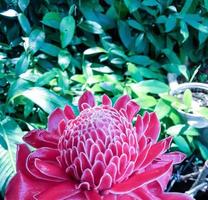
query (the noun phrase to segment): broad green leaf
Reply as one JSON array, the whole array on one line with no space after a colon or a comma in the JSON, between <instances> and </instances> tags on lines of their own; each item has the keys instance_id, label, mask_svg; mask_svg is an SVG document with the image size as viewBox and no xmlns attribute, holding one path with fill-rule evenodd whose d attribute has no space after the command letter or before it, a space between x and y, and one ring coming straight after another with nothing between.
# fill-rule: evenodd
<instances>
[{"instance_id":1,"label":"broad green leaf","mask_svg":"<svg viewBox=\"0 0 208 200\"><path fill-rule=\"evenodd\" d=\"M129 49L131 47L132 43L132 39L130 29L128 25L125 21L120 20L119 22L118 20L118 30L120 38L125 47Z\"/></svg>"},{"instance_id":2,"label":"broad green leaf","mask_svg":"<svg viewBox=\"0 0 208 200\"><path fill-rule=\"evenodd\" d=\"M30 56L25 52L24 51L18 60L17 63L15 67L15 72L17 76L18 76L23 73L27 70L30 63Z\"/></svg>"},{"instance_id":3,"label":"broad green leaf","mask_svg":"<svg viewBox=\"0 0 208 200\"><path fill-rule=\"evenodd\" d=\"M188 107L186 108L191 108L192 104L192 93L190 89L186 89L183 95L183 103Z\"/></svg>"},{"instance_id":4,"label":"broad green leaf","mask_svg":"<svg viewBox=\"0 0 208 200\"><path fill-rule=\"evenodd\" d=\"M101 53L107 53L106 50L100 47L94 47L87 49L83 52L85 56L86 55L89 55Z\"/></svg>"},{"instance_id":5,"label":"broad green leaf","mask_svg":"<svg viewBox=\"0 0 208 200\"><path fill-rule=\"evenodd\" d=\"M135 11L139 8L141 3L140 2L139 0L124 0L124 2L127 8L129 9L130 13Z\"/></svg>"},{"instance_id":6,"label":"broad green leaf","mask_svg":"<svg viewBox=\"0 0 208 200\"><path fill-rule=\"evenodd\" d=\"M170 15L167 19L165 24L165 28L166 32L169 32L173 30L176 26L176 16L172 15Z\"/></svg>"},{"instance_id":7,"label":"broad green leaf","mask_svg":"<svg viewBox=\"0 0 208 200\"><path fill-rule=\"evenodd\" d=\"M169 127L166 131L167 134L173 136L181 135L188 136L198 136L199 134L199 132L194 128L184 124L179 124L177 125L176 125Z\"/></svg>"},{"instance_id":8,"label":"broad green leaf","mask_svg":"<svg viewBox=\"0 0 208 200\"><path fill-rule=\"evenodd\" d=\"M17 17L18 15L18 14L15 10L11 9L8 10L0 13L0 15L7 17Z\"/></svg>"},{"instance_id":9,"label":"broad green leaf","mask_svg":"<svg viewBox=\"0 0 208 200\"><path fill-rule=\"evenodd\" d=\"M18 0L18 5L22 12L26 11L25 10L28 6L30 2L30 0Z\"/></svg>"},{"instance_id":10,"label":"broad green leaf","mask_svg":"<svg viewBox=\"0 0 208 200\"><path fill-rule=\"evenodd\" d=\"M21 26L25 33L29 35L31 31L31 27L29 22L26 16L22 13L18 15L18 20Z\"/></svg>"},{"instance_id":11,"label":"broad green leaf","mask_svg":"<svg viewBox=\"0 0 208 200\"><path fill-rule=\"evenodd\" d=\"M40 50L47 54L51 56L57 57L60 51L60 48L50 43L48 43L44 42L40 48Z\"/></svg>"},{"instance_id":12,"label":"broad green leaf","mask_svg":"<svg viewBox=\"0 0 208 200\"><path fill-rule=\"evenodd\" d=\"M61 17L59 13L57 12L49 12L45 14L42 21L43 24L48 26L52 28L59 29L61 21Z\"/></svg>"},{"instance_id":13,"label":"broad green leaf","mask_svg":"<svg viewBox=\"0 0 208 200\"><path fill-rule=\"evenodd\" d=\"M207 160L208 158L208 147L203 144L199 141L197 141L197 145L203 158L205 159L203 160Z\"/></svg>"},{"instance_id":14,"label":"broad green leaf","mask_svg":"<svg viewBox=\"0 0 208 200\"><path fill-rule=\"evenodd\" d=\"M30 34L29 39L29 47L31 51L33 54L37 52L41 47L43 44L45 37L45 33L39 29L37 29L33 30Z\"/></svg>"},{"instance_id":15,"label":"broad green leaf","mask_svg":"<svg viewBox=\"0 0 208 200\"><path fill-rule=\"evenodd\" d=\"M9 181L14 175L16 171L16 156L17 144L18 144L22 143L22 139L23 133L19 126L18 125L12 118L8 117L5 118L5 119L0 122L0 138L4 141L4 145L3 146L1 142L0 145L0 179L1 177L0 185L0 189L3 193Z\"/></svg>"},{"instance_id":16,"label":"broad green leaf","mask_svg":"<svg viewBox=\"0 0 208 200\"><path fill-rule=\"evenodd\" d=\"M67 16L65 17L61 20L60 27L60 37L62 48L64 48L70 44L75 32L75 21L73 17L71 16Z\"/></svg>"},{"instance_id":17,"label":"broad green leaf","mask_svg":"<svg viewBox=\"0 0 208 200\"><path fill-rule=\"evenodd\" d=\"M152 96L144 94L139 95L141 94L138 95L138 99L137 101L142 108L145 109L150 109L150 108L155 106L157 104L157 100ZM133 92L135 92L134 90Z\"/></svg>"},{"instance_id":18,"label":"broad green leaf","mask_svg":"<svg viewBox=\"0 0 208 200\"><path fill-rule=\"evenodd\" d=\"M88 32L96 34L102 34L104 32L101 25L94 21L86 20L88 21L84 21L80 24L78 26L85 31Z\"/></svg>"},{"instance_id":19,"label":"broad green leaf","mask_svg":"<svg viewBox=\"0 0 208 200\"><path fill-rule=\"evenodd\" d=\"M62 50L59 52L58 59L58 63L63 71L64 70L69 66L69 65L71 61L71 57L72 57L70 53L66 50Z\"/></svg>"},{"instance_id":20,"label":"broad green leaf","mask_svg":"<svg viewBox=\"0 0 208 200\"><path fill-rule=\"evenodd\" d=\"M160 99L159 100L155 108L154 112L156 112L158 117L160 118L158 119L161 119L165 117L168 117L168 115L171 110L171 106L164 101L165 100Z\"/></svg>"},{"instance_id":21,"label":"broad green leaf","mask_svg":"<svg viewBox=\"0 0 208 200\"><path fill-rule=\"evenodd\" d=\"M54 93L53 92L41 87L32 87L28 89L22 92L22 93L20 94L29 99L40 107L47 113L49 114L58 107L62 107L63 108L67 103L68 105L68 101L64 98ZM37 97L41 97L42 98L37 98Z\"/></svg>"},{"instance_id":22,"label":"broad green leaf","mask_svg":"<svg viewBox=\"0 0 208 200\"><path fill-rule=\"evenodd\" d=\"M208 107L200 107L198 108L193 108L193 112L196 114L198 114L202 116L207 119L208 119Z\"/></svg>"},{"instance_id":23,"label":"broad green leaf","mask_svg":"<svg viewBox=\"0 0 208 200\"><path fill-rule=\"evenodd\" d=\"M207 11L208 11L208 0L204 0L204 5Z\"/></svg>"},{"instance_id":24,"label":"broad green leaf","mask_svg":"<svg viewBox=\"0 0 208 200\"><path fill-rule=\"evenodd\" d=\"M169 91L169 89L168 85L160 81L156 80L144 80L146 81L142 81L138 83L136 83L134 87L137 86L140 91L144 93L150 93L155 94L164 93Z\"/></svg>"},{"instance_id":25,"label":"broad green leaf","mask_svg":"<svg viewBox=\"0 0 208 200\"><path fill-rule=\"evenodd\" d=\"M137 67L132 63L127 63L128 72L128 76L129 74L134 80L139 81L143 80L143 79L139 71L139 68Z\"/></svg>"},{"instance_id":26,"label":"broad green leaf","mask_svg":"<svg viewBox=\"0 0 208 200\"><path fill-rule=\"evenodd\" d=\"M152 63L151 59L147 56L139 55L135 55L130 57L129 56L128 61L134 63L138 65L146 66L151 64Z\"/></svg>"},{"instance_id":27,"label":"broad green leaf","mask_svg":"<svg viewBox=\"0 0 208 200\"><path fill-rule=\"evenodd\" d=\"M199 22L197 14L196 16L195 16L187 14L184 18L184 21L191 26L196 29L202 32L207 33L208 33L208 27L200 23Z\"/></svg>"},{"instance_id":28,"label":"broad green leaf","mask_svg":"<svg viewBox=\"0 0 208 200\"><path fill-rule=\"evenodd\" d=\"M134 27L132 28L136 29L140 31L144 31L144 26L142 24L135 20L129 19L131 20L127 20L129 26Z\"/></svg>"},{"instance_id":29,"label":"broad green leaf","mask_svg":"<svg viewBox=\"0 0 208 200\"><path fill-rule=\"evenodd\" d=\"M23 92L32 86L33 85L29 82L22 79L17 79L17 80L13 82L10 86L9 91L8 89L7 100L10 101L11 101L18 96L20 96L22 92Z\"/></svg>"},{"instance_id":30,"label":"broad green leaf","mask_svg":"<svg viewBox=\"0 0 208 200\"><path fill-rule=\"evenodd\" d=\"M35 86L42 86L49 83L49 82L57 76L57 74L55 70L51 70L51 71L44 73L43 75L39 77L35 83Z\"/></svg>"},{"instance_id":31,"label":"broad green leaf","mask_svg":"<svg viewBox=\"0 0 208 200\"><path fill-rule=\"evenodd\" d=\"M176 135L173 139L179 150L183 152L189 156L193 153L192 152L187 142L184 138L185 137L183 137L179 135L177 137Z\"/></svg>"},{"instance_id":32,"label":"broad green leaf","mask_svg":"<svg viewBox=\"0 0 208 200\"><path fill-rule=\"evenodd\" d=\"M166 49L162 50L165 55L167 56L170 61L171 62L175 64L181 64L181 62L179 58L178 57L175 52L174 52L170 49Z\"/></svg>"},{"instance_id":33,"label":"broad green leaf","mask_svg":"<svg viewBox=\"0 0 208 200\"><path fill-rule=\"evenodd\" d=\"M188 39L189 35L189 31L187 26L185 22L181 20L180 23L180 33L181 33L183 37L183 41L181 42L184 42Z\"/></svg>"},{"instance_id":34,"label":"broad green leaf","mask_svg":"<svg viewBox=\"0 0 208 200\"><path fill-rule=\"evenodd\" d=\"M186 14L191 6L193 2L193 0L185 0L184 6L183 7L180 13L181 14Z\"/></svg>"},{"instance_id":35,"label":"broad green leaf","mask_svg":"<svg viewBox=\"0 0 208 200\"><path fill-rule=\"evenodd\" d=\"M86 79L84 75L76 74L77 75L73 75L71 78L71 80L81 83L81 84L85 84L86 83Z\"/></svg>"}]
</instances>

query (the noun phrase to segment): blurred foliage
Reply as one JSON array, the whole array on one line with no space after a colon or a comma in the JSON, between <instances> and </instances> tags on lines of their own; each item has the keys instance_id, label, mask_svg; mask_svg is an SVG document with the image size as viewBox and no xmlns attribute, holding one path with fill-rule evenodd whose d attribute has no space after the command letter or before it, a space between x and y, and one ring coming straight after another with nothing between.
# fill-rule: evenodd
<instances>
[{"instance_id":1,"label":"blurred foliage","mask_svg":"<svg viewBox=\"0 0 208 200\"><path fill-rule=\"evenodd\" d=\"M174 135L174 147L190 155L198 148L204 159L208 158L208 151L205 145L198 140L198 131L186 125L177 112L171 105L171 98L168 94L169 88L167 81L167 73L175 73L183 77L186 82L193 79L191 75L199 69L199 65L205 67L208 57L207 50L208 26L208 0L188 0L184 1L160 0L71 0L0 0L0 116L1 120L0 129L0 190L4 193L6 184L15 171L15 158L16 144L21 142L21 136L26 131L36 128L44 128L47 121L47 116L55 107L63 107L66 103L76 104L78 96L82 94L84 90L89 89L94 92L97 98L105 92L114 99L124 93L129 93L145 110L154 111L158 114L162 124L162 138L165 134ZM207 77L203 76L202 80L206 81Z\"/></svg>"}]
</instances>

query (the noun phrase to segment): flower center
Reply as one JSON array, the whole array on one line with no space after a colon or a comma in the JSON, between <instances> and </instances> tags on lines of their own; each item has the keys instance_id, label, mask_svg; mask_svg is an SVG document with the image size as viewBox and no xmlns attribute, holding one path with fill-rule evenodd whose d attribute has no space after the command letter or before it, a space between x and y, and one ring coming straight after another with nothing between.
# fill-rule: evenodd
<instances>
[{"instance_id":1,"label":"flower center","mask_svg":"<svg viewBox=\"0 0 208 200\"><path fill-rule=\"evenodd\" d=\"M123 181L133 173L135 160L138 154L137 135L132 125L124 115L113 108L109 106L97 106L92 108L88 108L82 111L79 116L72 120L69 120L65 129L64 133L60 139L58 147L60 151L60 162L65 169L67 174L80 182L79 187L86 189L96 188L100 191L108 189L115 183Z\"/></svg>"}]
</instances>

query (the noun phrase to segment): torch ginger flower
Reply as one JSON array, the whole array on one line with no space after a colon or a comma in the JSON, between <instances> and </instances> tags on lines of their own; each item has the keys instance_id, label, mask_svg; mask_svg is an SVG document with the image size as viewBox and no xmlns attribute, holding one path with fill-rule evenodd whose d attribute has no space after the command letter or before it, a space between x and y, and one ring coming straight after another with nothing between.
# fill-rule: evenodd
<instances>
[{"instance_id":1,"label":"torch ginger flower","mask_svg":"<svg viewBox=\"0 0 208 200\"><path fill-rule=\"evenodd\" d=\"M102 105L96 105L92 92L86 91L79 100L78 105L80 113L76 117L71 107L67 105L63 110L57 109L48 117L48 130L33 130L24 136L24 141L37 149L31 152L25 143L18 146L17 155L17 173L12 179L7 187L6 196L6 200L30 200L34 199L41 200L127 200L191 200L192 198L185 194L164 192L171 176L173 165L182 162L185 158L184 154L179 152L165 153L170 146L172 138L170 137L157 142L160 130L160 125L155 113L150 113L146 112L143 117L138 115L134 126L132 123L133 117L136 115L140 107L126 95L119 98L113 107L110 98L106 95L102 96Z\"/></svg>"}]
</instances>

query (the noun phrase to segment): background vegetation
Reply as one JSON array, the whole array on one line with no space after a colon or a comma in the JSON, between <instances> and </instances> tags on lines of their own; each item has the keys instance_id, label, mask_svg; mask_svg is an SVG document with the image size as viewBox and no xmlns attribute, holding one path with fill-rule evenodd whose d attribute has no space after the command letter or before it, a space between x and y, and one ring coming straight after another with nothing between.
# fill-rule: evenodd
<instances>
[{"instance_id":1,"label":"background vegetation","mask_svg":"<svg viewBox=\"0 0 208 200\"><path fill-rule=\"evenodd\" d=\"M196 81L207 82L208 74L207 68L208 28L208 0L102 0L23 0L0 0L0 144L0 190L3 196L6 185L15 172L15 160L16 144L21 142L21 137L29 130L36 128L45 128L48 114L57 107L62 107L66 104L76 104L77 98L86 89L93 91L98 99L105 92L114 99L124 93L128 93L140 104L143 110L155 111L158 115L162 124L161 138L167 135L174 135L174 142L173 147L183 151L189 156L195 153L202 159L208 159L207 138L199 135L199 130L189 127L172 106L172 97L168 95L169 89L167 78L167 73L176 73L181 82Z\"/></svg>"}]
</instances>

